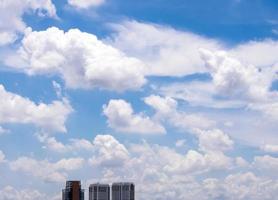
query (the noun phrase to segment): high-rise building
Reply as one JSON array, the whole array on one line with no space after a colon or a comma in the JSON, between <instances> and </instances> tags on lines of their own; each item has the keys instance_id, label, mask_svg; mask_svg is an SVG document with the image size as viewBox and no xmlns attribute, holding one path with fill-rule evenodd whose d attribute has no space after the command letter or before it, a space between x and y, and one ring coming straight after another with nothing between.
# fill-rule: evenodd
<instances>
[{"instance_id":1,"label":"high-rise building","mask_svg":"<svg viewBox=\"0 0 278 200\"><path fill-rule=\"evenodd\" d=\"M67 188L63 189L62 195L62 199L65 200L84 200L84 191L81 187L81 185L80 181L67 181L66 183L66 187Z\"/></svg>"},{"instance_id":2,"label":"high-rise building","mask_svg":"<svg viewBox=\"0 0 278 200\"><path fill-rule=\"evenodd\" d=\"M133 183L125 182L123 183L113 183L112 186L112 200L135 200L135 185Z\"/></svg>"},{"instance_id":3,"label":"high-rise building","mask_svg":"<svg viewBox=\"0 0 278 200\"><path fill-rule=\"evenodd\" d=\"M110 188L109 184L103 184L98 183L94 184L91 184L89 188L89 200L110 200Z\"/></svg>"}]
</instances>

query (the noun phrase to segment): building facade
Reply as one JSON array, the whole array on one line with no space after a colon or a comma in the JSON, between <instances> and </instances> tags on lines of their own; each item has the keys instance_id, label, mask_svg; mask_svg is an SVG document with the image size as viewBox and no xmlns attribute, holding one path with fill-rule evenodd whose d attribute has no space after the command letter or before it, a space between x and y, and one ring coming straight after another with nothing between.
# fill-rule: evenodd
<instances>
[{"instance_id":1,"label":"building facade","mask_svg":"<svg viewBox=\"0 0 278 200\"><path fill-rule=\"evenodd\" d=\"M113 183L112 186L112 200L135 200L135 185L133 183L125 182L123 183Z\"/></svg>"},{"instance_id":2,"label":"building facade","mask_svg":"<svg viewBox=\"0 0 278 200\"><path fill-rule=\"evenodd\" d=\"M109 184L101 184L97 183L95 184L91 184L89 188L89 200L110 200L110 188Z\"/></svg>"},{"instance_id":3,"label":"building facade","mask_svg":"<svg viewBox=\"0 0 278 200\"><path fill-rule=\"evenodd\" d=\"M79 181L67 181L66 183L66 187L67 188L63 189L62 196L62 200L84 200L84 191L81 187L81 182Z\"/></svg>"}]
</instances>

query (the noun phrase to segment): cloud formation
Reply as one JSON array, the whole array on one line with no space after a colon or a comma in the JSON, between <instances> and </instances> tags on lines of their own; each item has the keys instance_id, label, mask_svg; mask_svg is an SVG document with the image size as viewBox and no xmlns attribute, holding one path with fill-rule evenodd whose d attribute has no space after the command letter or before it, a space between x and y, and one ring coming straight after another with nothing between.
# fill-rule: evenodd
<instances>
[{"instance_id":1,"label":"cloud formation","mask_svg":"<svg viewBox=\"0 0 278 200\"><path fill-rule=\"evenodd\" d=\"M123 52L104 43L95 36L95 35L83 32L77 29L71 29L67 32L54 27L51 27L44 31L32 31L26 32L26 34L22 41L22 45L17 54L16 57L11 57L6 62L10 66L23 71L30 75L37 75L41 74L48 75L52 75L56 74L61 76L68 88L81 88L85 89L98 88L118 91L135 90L143 86L146 82L144 76L145 64L136 58L126 56ZM13 60L18 60L18 56L20 61L16 64Z\"/></svg>"},{"instance_id":2,"label":"cloud formation","mask_svg":"<svg viewBox=\"0 0 278 200\"><path fill-rule=\"evenodd\" d=\"M66 132L65 122L68 116L73 110L68 100L63 98L63 101L54 101L50 104L46 104L42 103L37 104L29 99L13 93L6 91L3 85L0 85L0 124L9 123L32 124L48 132L54 131L59 132Z\"/></svg>"},{"instance_id":3,"label":"cloud formation","mask_svg":"<svg viewBox=\"0 0 278 200\"><path fill-rule=\"evenodd\" d=\"M205 72L206 70L199 55L198 50L200 48L205 48L213 50L221 49L223 45L219 41L207 38L194 33L176 30L170 27L147 23L142 23L135 21L124 21L123 23L117 24L113 24L112 27L116 32L111 37L107 39L110 44L121 50L129 55L143 60L148 66L148 75L163 76L182 76L197 73Z\"/></svg>"},{"instance_id":4,"label":"cloud formation","mask_svg":"<svg viewBox=\"0 0 278 200\"><path fill-rule=\"evenodd\" d=\"M1 17L0 26L0 46L3 45L9 44L13 42L17 39L19 33L23 33L26 27L26 25L22 18L25 13L33 13L39 16L45 16L54 18L58 16L56 16L56 9L54 5L51 0L2 0L0 3L0 19Z\"/></svg>"},{"instance_id":5,"label":"cloud formation","mask_svg":"<svg viewBox=\"0 0 278 200\"><path fill-rule=\"evenodd\" d=\"M109 135L97 135L94 140L93 142L94 150L94 155L93 157L89 159L89 163L92 165L103 167L116 167L123 166L125 161L129 160L129 155L128 151L125 146L115 139L113 136Z\"/></svg>"},{"instance_id":6,"label":"cloud formation","mask_svg":"<svg viewBox=\"0 0 278 200\"><path fill-rule=\"evenodd\" d=\"M62 159L56 162L50 162L47 160L37 160L33 158L27 157L20 157L16 160L8 162L11 169L11 170L15 171L19 171L33 176L39 178L44 181L49 182L65 182L67 177L67 171L70 171L79 169L83 166L84 160L83 158L76 158Z\"/></svg>"},{"instance_id":7,"label":"cloud formation","mask_svg":"<svg viewBox=\"0 0 278 200\"><path fill-rule=\"evenodd\" d=\"M97 7L105 3L105 0L68 0L68 4L79 9L87 9L93 7Z\"/></svg>"},{"instance_id":8,"label":"cloud formation","mask_svg":"<svg viewBox=\"0 0 278 200\"><path fill-rule=\"evenodd\" d=\"M110 127L118 131L130 133L151 134L161 134L165 133L165 128L158 122L145 115L142 113L134 113L132 106L127 102L125 100L119 99L112 99L114 100L110 100L108 104L103 106L103 111L104 115L108 118L107 122Z\"/></svg>"}]
</instances>

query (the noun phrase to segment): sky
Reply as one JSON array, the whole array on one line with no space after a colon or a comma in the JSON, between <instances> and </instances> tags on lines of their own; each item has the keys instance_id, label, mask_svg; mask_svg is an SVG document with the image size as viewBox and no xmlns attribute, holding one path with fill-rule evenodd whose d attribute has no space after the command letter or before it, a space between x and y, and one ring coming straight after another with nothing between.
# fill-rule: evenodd
<instances>
[{"instance_id":1,"label":"sky","mask_svg":"<svg viewBox=\"0 0 278 200\"><path fill-rule=\"evenodd\" d=\"M278 49L278 2L274 0L171 0L144 0L138 1L122 0L0 0L0 200L61 200L61 191L67 180L81 180L87 199L89 185L96 182L109 183L124 181L135 182L137 200L276 200L278 195Z\"/></svg>"}]
</instances>

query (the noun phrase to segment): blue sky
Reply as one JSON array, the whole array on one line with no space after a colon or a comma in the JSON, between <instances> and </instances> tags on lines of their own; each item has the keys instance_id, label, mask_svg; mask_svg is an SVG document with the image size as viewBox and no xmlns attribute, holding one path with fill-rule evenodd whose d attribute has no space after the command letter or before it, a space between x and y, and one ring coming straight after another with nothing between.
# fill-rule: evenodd
<instances>
[{"instance_id":1,"label":"blue sky","mask_svg":"<svg viewBox=\"0 0 278 200\"><path fill-rule=\"evenodd\" d=\"M277 199L278 183L277 177L278 161L278 76L278 3L274 0L208 0L174 0L170 2L161 0L141 1L115 0L4 0L0 5L0 191L0 200L61 199L61 190L67 179L80 179L84 188L95 182L133 181L136 185L136 199L164 200L219 199Z\"/></svg>"}]
</instances>

